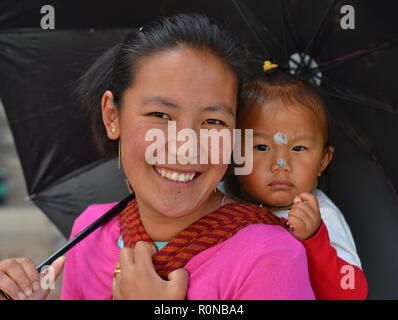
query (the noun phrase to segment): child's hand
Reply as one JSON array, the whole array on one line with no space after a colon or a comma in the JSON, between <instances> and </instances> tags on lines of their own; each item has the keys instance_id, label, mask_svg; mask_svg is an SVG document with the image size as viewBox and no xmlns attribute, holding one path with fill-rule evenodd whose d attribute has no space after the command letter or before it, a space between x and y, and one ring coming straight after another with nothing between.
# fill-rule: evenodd
<instances>
[{"instance_id":1,"label":"child's hand","mask_svg":"<svg viewBox=\"0 0 398 320\"><path fill-rule=\"evenodd\" d=\"M112 285L113 293L113 299L118 300L183 300L186 295L188 284L189 276L187 271L183 269L177 269L170 273L168 277L169 281L163 280L155 271L152 260L152 255L156 253L156 249L150 244L143 241L136 242L135 249L129 248L122 248L119 255L119 263L121 272L115 275Z\"/></svg>"},{"instance_id":2,"label":"child's hand","mask_svg":"<svg viewBox=\"0 0 398 320\"><path fill-rule=\"evenodd\" d=\"M302 193L294 198L293 205L289 211L288 220L289 224L293 227L292 233L294 237L300 241L306 240L312 237L318 230L321 224L321 217L318 202L315 196L309 193Z\"/></svg>"}]
</instances>

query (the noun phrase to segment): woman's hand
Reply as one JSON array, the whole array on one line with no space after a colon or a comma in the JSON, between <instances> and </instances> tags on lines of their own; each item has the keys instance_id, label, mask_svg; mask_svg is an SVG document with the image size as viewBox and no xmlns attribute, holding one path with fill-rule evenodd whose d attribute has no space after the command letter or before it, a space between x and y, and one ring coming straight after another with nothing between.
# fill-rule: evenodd
<instances>
[{"instance_id":1,"label":"woman's hand","mask_svg":"<svg viewBox=\"0 0 398 320\"><path fill-rule=\"evenodd\" d=\"M36 269L36 267L32 260L28 258L13 258L0 261L0 290L4 291L9 297L15 300L44 300L48 295L50 291L50 288L41 288L41 282L40 275ZM65 257L58 257L51 265L55 281L61 272L65 261ZM0 294L0 300L5 300L6 298Z\"/></svg>"},{"instance_id":2,"label":"woman's hand","mask_svg":"<svg viewBox=\"0 0 398 320\"><path fill-rule=\"evenodd\" d=\"M144 241L136 242L135 249L128 248L124 248L120 250L118 267L119 265L121 272L115 275L112 285L113 293L113 299L118 300L183 300L186 295L189 277L188 272L182 268L175 270L169 274L168 281L162 279L155 271L152 260L152 256L156 253L156 249L150 244Z\"/></svg>"},{"instance_id":3,"label":"woman's hand","mask_svg":"<svg viewBox=\"0 0 398 320\"><path fill-rule=\"evenodd\" d=\"M308 239L315 235L319 228L321 224L321 217L318 202L315 196L309 193L302 193L294 198L293 205L289 211L288 222L293 227L292 233L294 237L300 241L303 241Z\"/></svg>"}]
</instances>

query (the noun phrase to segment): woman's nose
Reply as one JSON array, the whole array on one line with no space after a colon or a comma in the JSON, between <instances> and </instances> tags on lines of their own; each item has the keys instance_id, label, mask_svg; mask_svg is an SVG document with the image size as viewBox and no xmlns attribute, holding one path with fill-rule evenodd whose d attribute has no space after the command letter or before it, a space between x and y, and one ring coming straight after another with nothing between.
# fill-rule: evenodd
<instances>
[{"instance_id":1,"label":"woman's nose","mask_svg":"<svg viewBox=\"0 0 398 320\"><path fill-rule=\"evenodd\" d=\"M198 131L193 124L181 121L177 121L173 122L169 122L168 134L167 141L167 152L169 157L176 159L177 163L185 164L190 163L198 163L199 152L198 139Z\"/></svg>"}]
</instances>

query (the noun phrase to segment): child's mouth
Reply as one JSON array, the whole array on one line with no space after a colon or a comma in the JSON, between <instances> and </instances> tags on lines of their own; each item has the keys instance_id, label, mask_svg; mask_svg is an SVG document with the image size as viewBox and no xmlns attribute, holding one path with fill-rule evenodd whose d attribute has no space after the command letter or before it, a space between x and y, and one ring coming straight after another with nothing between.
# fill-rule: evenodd
<instances>
[{"instance_id":1,"label":"child's mouth","mask_svg":"<svg viewBox=\"0 0 398 320\"><path fill-rule=\"evenodd\" d=\"M279 190L289 190L294 186L289 181L283 180L275 180L277 181L272 181L269 185L272 189Z\"/></svg>"}]
</instances>

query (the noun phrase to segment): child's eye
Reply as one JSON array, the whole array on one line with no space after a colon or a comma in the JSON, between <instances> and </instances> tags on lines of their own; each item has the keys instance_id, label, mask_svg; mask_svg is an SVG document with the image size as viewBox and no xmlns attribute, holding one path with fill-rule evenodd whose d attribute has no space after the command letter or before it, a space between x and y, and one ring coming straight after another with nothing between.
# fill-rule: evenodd
<instances>
[{"instance_id":1,"label":"child's eye","mask_svg":"<svg viewBox=\"0 0 398 320\"><path fill-rule=\"evenodd\" d=\"M267 145L256 145L255 148L260 151L266 151L270 150L270 147Z\"/></svg>"},{"instance_id":2,"label":"child's eye","mask_svg":"<svg viewBox=\"0 0 398 320\"><path fill-rule=\"evenodd\" d=\"M302 151L306 150L306 147L302 146L294 146L293 149L295 151Z\"/></svg>"},{"instance_id":3,"label":"child's eye","mask_svg":"<svg viewBox=\"0 0 398 320\"><path fill-rule=\"evenodd\" d=\"M164 119L171 120L169 116L167 114L160 112L153 112L150 114L156 117Z\"/></svg>"},{"instance_id":4,"label":"child's eye","mask_svg":"<svg viewBox=\"0 0 398 320\"><path fill-rule=\"evenodd\" d=\"M223 124L225 123L217 119L208 119L204 121L206 122L204 123L209 124Z\"/></svg>"}]
</instances>

